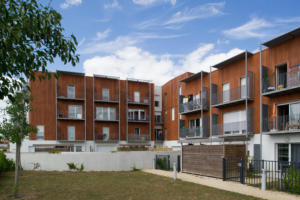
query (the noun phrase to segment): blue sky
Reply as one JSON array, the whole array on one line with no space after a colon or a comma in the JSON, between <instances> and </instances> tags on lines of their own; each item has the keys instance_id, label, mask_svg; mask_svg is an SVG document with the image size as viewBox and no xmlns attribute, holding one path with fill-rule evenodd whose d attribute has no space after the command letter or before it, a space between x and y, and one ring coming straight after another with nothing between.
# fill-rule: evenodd
<instances>
[{"instance_id":1,"label":"blue sky","mask_svg":"<svg viewBox=\"0 0 300 200\"><path fill-rule=\"evenodd\" d=\"M113 75L123 78L137 78L151 80L158 84L162 84L174 77L186 71L195 72L206 70L211 66L246 49L250 51L257 51L260 43L300 26L300 1L294 0L277 1L273 0L230 1L182 0L72 0L62 0L60 1L52 1L52 7L59 11L63 18L62 22L67 34L73 33L77 38L79 43L78 50L80 57L80 63L75 67L65 66L57 60L54 64L48 66L51 71L60 70L66 70L84 72L88 75L97 74Z\"/></svg>"}]
</instances>

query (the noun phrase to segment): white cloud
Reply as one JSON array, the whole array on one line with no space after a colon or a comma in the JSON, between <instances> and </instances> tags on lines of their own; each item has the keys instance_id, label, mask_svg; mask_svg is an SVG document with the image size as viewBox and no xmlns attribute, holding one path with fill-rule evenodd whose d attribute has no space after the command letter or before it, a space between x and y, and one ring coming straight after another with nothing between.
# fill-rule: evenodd
<instances>
[{"instance_id":1,"label":"white cloud","mask_svg":"<svg viewBox=\"0 0 300 200\"><path fill-rule=\"evenodd\" d=\"M167 2L173 4L171 5L175 5L176 4L176 0L132 0L133 3L136 4L144 6L148 6L158 3L163 2Z\"/></svg>"},{"instance_id":2,"label":"white cloud","mask_svg":"<svg viewBox=\"0 0 300 200\"><path fill-rule=\"evenodd\" d=\"M6 118L7 117L4 111L4 109L5 109L7 105L7 100L9 99L5 98L4 100L0 100L0 122L2 122L4 118Z\"/></svg>"},{"instance_id":3,"label":"white cloud","mask_svg":"<svg viewBox=\"0 0 300 200\"><path fill-rule=\"evenodd\" d=\"M187 71L196 72L203 70L209 71L209 66L211 66L243 51L239 49L233 49L224 53L212 53L214 46L213 44L204 44L189 54L182 56L183 55L178 56L180 59L177 63L172 59L173 55L166 54L162 55L156 55L134 46L129 46L119 50L117 50L109 56L96 56L89 59L85 60L83 64L84 72L89 75L96 74L114 75L123 78L131 77L140 79L153 80L156 84L160 85L180 74ZM177 57L177 55L173 56Z\"/></svg>"},{"instance_id":4,"label":"white cloud","mask_svg":"<svg viewBox=\"0 0 300 200\"><path fill-rule=\"evenodd\" d=\"M82 2L82 0L65 0L65 2L61 4L60 5L61 8L63 9L67 9L69 7L73 6L77 6L81 4Z\"/></svg>"},{"instance_id":5,"label":"white cloud","mask_svg":"<svg viewBox=\"0 0 300 200\"><path fill-rule=\"evenodd\" d=\"M267 36L268 36L268 34L266 28L272 27L274 25L263 19L257 18L252 18L250 21L238 27L223 31L224 34L235 39L257 38L263 38Z\"/></svg>"},{"instance_id":6,"label":"white cloud","mask_svg":"<svg viewBox=\"0 0 300 200\"><path fill-rule=\"evenodd\" d=\"M118 1L117 0L113 0L111 3L105 4L104 5L105 10L106 9L115 8L121 8L121 6L120 6Z\"/></svg>"},{"instance_id":7,"label":"white cloud","mask_svg":"<svg viewBox=\"0 0 300 200\"><path fill-rule=\"evenodd\" d=\"M298 16L299 17L284 18L279 18L275 20L275 22L280 23L299 23L300 21L300 17Z\"/></svg>"},{"instance_id":8,"label":"white cloud","mask_svg":"<svg viewBox=\"0 0 300 200\"><path fill-rule=\"evenodd\" d=\"M186 8L185 10L176 12L169 20L164 23L164 25L176 24L177 23L182 23L197 19L206 18L223 14L222 9L224 8L225 4L225 2L219 2L217 3L209 3L192 8Z\"/></svg>"},{"instance_id":9,"label":"white cloud","mask_svg":"<svg viewBox=\"0 0 300 200\"><path fill-rule=\"evenodd\" d=\"M86 38L84 36L78 43L78 47L82 46L86 40Z\"/></svg>"},{"instance_id":10,"label":"white cloud","mask_svg":"<svg viewBox=\"0 0 300 200\"><path fill-rule=\"evenodd\" d=\"M93 40L102 40L108 37L108 36L111 31L109 28L104 31L102 32L97 32L96 34L96 38Z\"/></svg>"}]
</instances>

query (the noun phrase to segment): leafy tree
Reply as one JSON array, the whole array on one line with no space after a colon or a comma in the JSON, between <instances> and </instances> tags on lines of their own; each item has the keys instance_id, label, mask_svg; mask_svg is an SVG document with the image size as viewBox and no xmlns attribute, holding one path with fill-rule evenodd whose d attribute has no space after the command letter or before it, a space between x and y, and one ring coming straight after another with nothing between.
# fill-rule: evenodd
<instances>
[{"instance_id":1,"label":"leafy tree","mask_svg":"<svg viewBox=\"0 0 300 200\"><path fill-rule=\"evenodd\" d=\"M64 64L71 63L74 67L79 61L79 56L76 52L77 41L74 35L68 37L64 35L64 29L61 24L62 16L56 11L48 5L46 7L35 0L0 0L0 75L0 100L7 96L8 98L13 99L14 97L14 92L21 89L27 79L35 80L35 71L42 71L43 73L37 77L41 80L52 76L51 75L46 68L49 63L53 63L55 58L59 58Z\"/></svg>"},{"instance_id":2,"label":"leafy tree","mask_svg":"<svg viewBox=\"0 0 300 200\"><path fill-rule=\"evenodd\" d=\"M20 150L23 139L31 133L36 133L36 128L30 125L26 119L26 115L31 109L30 105L30 101L32 101L28 87L21 86L23 89L15 94L13 97L13 100L8 100L7 104L8 104L5 110L7 117L2 122L0 127L0 131L5 139L9 140L11 143L15 143L16 145L15 179L14 190L14 197L16 198L18 194L18 181L21 157Z\"/></svg>"}]
</instances>

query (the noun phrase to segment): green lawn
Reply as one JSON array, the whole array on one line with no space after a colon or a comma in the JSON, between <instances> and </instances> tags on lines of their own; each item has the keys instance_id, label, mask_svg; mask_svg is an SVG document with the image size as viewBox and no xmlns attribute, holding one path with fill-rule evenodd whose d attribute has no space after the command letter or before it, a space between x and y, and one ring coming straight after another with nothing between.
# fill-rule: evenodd
<instances>
[{"instance_id":1,"label":"green lawn","mask_svg":"<svg viewBox=\"0 0 300 200\"><path fill-rule=\"evenodd\" d=\"M145 173L140 171L130 172L50 172L28 171L24 171L20 179L20 195L22 199L39 200L65 200L70 199L79 200L86 200L95 199L99 200L112 199L121 200L125 199L136 200L150 199L159 200L164 200L168 199L173 200L181 199L188 200L198 199L209 200L226 200L243 199L248 200L257 198L242 195L191 183L178 180L174 181L173 179ZM13 172L8 172L0 175L0 199L10 199L14 177Z\"/></svg>"}]
</instances>

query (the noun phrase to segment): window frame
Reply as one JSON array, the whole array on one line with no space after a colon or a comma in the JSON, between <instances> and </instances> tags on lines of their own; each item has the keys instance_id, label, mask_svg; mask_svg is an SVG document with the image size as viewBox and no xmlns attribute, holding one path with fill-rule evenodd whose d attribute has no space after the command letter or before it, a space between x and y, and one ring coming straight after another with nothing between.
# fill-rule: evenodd
<instances>
[{"instance_id":1,"label":"window frame","mask_svg":"<svg viewBox=\"0 0 300 200\"><path fill-rule=\"evenodd\" d=\"M37 132L36 136L37 140L44 140L45 134L45 132L44 125L38 125L36 126L37 128ZM41 131L40 127L42 127L42 135L39 135L40 132L41 134L40 129Z\"/></svg>"},{"instance_id":2,"label":"window frame","mask_svg":"<svg viewBox=\"0 0 300 200\"><path fill-rule=\"evenodd\" d=\"M68 105L68 117L71 119L83 119L83 114L82 105L78 105L70 104L72 105ZM72 112L71 113L71 108L74 108L74 112ZM72 117L72 114L74 113L75 117ZM82 115L80 116L82 117L78 117L78 114ZM81 112L78 112L79 111Z\"/></svg>"},{"instance_id":3,"label":"window frame","mask_svg":"<svg viewBox=\"0 0 300 200\"><path fill-rule=\"evenodd\" d=\"M67 90L67 96L68 98L75 99L76 97L75 86L73 85L68 85ZM69 89L70 89L73 88L73 95L70 94L72 94Z\"/></svg>"}]
</instances>

